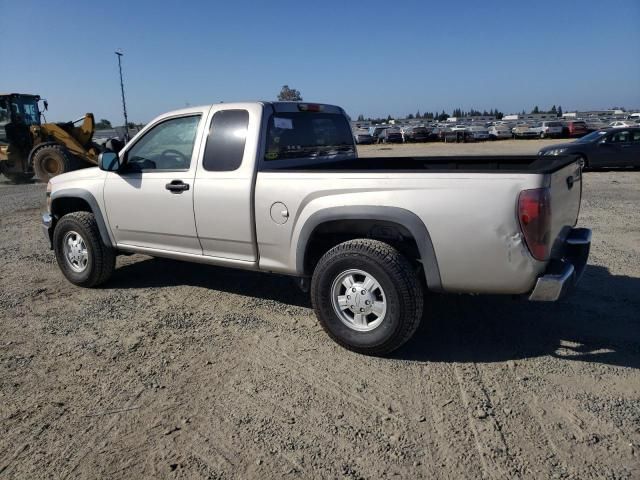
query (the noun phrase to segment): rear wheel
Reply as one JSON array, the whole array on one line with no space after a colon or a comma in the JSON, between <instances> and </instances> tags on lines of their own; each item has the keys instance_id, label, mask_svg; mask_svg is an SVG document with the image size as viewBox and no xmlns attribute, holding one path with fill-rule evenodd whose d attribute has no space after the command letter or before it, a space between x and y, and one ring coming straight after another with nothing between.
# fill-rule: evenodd
<instances>
[{"instance_id":1,"label":"rear wheel","mask_svg":"<svg viewBox=\"0 0 640 480\"><path fill-rule=\"evenodd\" d=\"M314 272L311 285L312 303L320 324L332 339L346 348L363 354L382 355L392 352L409 340L420 324L423 308L423 289L411 264L398 250L380 241L365 239L358 239L342 243L327 252L319 261Z\"/></svg>"},{"instance_id":2,"label":"rear wheel","mask_svg":"<svg viewBox=\"0 0 640 480\"><path fill-rule=\"evenodd\" d=\"M59 145L48 145L38 149L34 154L32 158L33 162L33 169L37 178L43 182L47 182L54 176L74 170L78 167L77 162L65 148Z\"/></svg>"}]
</instances>

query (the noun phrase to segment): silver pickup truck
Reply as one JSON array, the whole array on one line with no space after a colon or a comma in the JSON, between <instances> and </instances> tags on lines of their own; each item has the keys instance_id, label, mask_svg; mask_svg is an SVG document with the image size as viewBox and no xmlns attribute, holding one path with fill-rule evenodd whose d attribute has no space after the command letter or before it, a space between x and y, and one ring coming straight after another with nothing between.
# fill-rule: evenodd
<instances>
[{"instance_id":1,"label":"silver pickup truck","mask_svg":"<svg viewBox=\"0 0 640 480\"><path fill-rule=\"evenodd\" d=\"M310 289L313 307L324 330L341 345L364 354L381 355L395 350L411 337L423 317L424 292L523 295L531 300L556 301L579 279L588 258L591 231L576 227L582 191L581 165L573 157L470 157L358 158L347 116L339 106L289 102L258 102L218 104L174 111L154 119L118 153L102 153L99 166L54 177L47 186L48 212L42 217L45 233L65 277L77 286L92 287L107 281L115 268L116 254L133 252L193 262L296 276L303 289Z\"/></svg>"}]
</instances>

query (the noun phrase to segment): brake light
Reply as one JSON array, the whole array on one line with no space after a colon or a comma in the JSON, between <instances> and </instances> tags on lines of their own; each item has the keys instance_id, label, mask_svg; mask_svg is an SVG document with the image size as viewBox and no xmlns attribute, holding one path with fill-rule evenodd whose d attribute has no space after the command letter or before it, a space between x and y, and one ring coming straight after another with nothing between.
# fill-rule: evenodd
<instances>
[{"instance_id":1,"label":"brake light","mask_svg":"<svg viewBox=\"0 0 640 480\"><path fill-rule=\"evenodd\" d=\"M297 108L301 111L315 112L319 112L323 110L325 105L315 104L299 103Z\"/></svg>"},{"instance_id":2,"label":"brake light","mask_svg":"<svg viewBox=\"0 0 640 480\"><path fill-rule=\"evenodd\" d=\"M550 247L551 213L551 202L549 188L540 188L521 191L518 200L518 218L521 230L528 248L533 257L543 261L548 259Z\"/></svg>"}]
</instances>

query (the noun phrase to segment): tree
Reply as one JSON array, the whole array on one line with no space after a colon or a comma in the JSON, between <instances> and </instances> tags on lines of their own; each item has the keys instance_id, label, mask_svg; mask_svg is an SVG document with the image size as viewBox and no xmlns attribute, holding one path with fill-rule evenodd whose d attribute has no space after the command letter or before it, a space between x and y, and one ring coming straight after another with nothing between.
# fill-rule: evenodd
<instances>
[{"instance_id":1,"label":"tree","mask_svg":"<svg viewBox=\"0 0 640 480\"><path fill-rule=\"evenodd\" d=\"M414 115L412 114L410 114L405 118L410 119L414 119Z\"/></svg>"},{"instance_id":2,"label":"tree","mask_svg":"<svg viewBox=\"0 0 640 480\"><path fill-rule=\"evenodd\" d=\"M357 120L358 121L363 121L365 120L363 114L359 114L361 115L358 115Z\"/></svg>"},{"instance_id":3,"label":"tree","mask_svg":"<svg viewBox=\"0 0 640 480\"><path fill-rule=\"evenodd\" d=\"M388 115L386 121L388 122L393 119L391 116L392 115Z\"/></svg>"},{"instance_id":4,"label":"tree","mask_svg":"<svg viewBox=\"0 0 640 480\"><path fill-rule=\"evenodd\" d=\"M559 104L557 113L558 117L562 117L563 115L563 111L561 106Z\"/></svg>"},{"instance_id":5,"label":"tree","mask_svg":"<svg viewBox=\"0 0 640 480\"><path fill-rule=\"evenodd\" d=\"M415 115L415 118L418 119L422 118L420 111L418 110Z\"/></svg>"},{"instance_id":6,"label":"tree","mask_svg":"<svg viewBox=\"0 0 640 480\"><path fill-rule=\"evenodd\" d=\"M95 128L99 130L104 129L111 129L112 127L112 125L110 121L106 119L100 119L100 120L97 124L96 122Z\"/></svg>"},{"instance_id":7,"label":"tree","mask_svg":"<svg viewBox=\"0 0 640 480\"><path fill-rule=\"evenodd\" d=\"M557 110L555 105L553 105L551 109L548 113L557 115Z\"/></svg>"},{"instance_id":8,"label":"tree","mask_svg":"<svg viewBox=\"0 0 640 480\"><path fill-rule=\"evenodd\" d=\"M283 85L283 86L277 98L280 101L302 101L303 99L299 91L295 89L291 89L288 85Z\"/></svg>"},{"instance_id":9,"label":"tree","mask_svg":"<svg viewBox=\"0 0 640 480\"><path fill-rule=\"evenodd\" d=\"M540 113L539 109L540 108L536 105L532 111L531 113L533 114L537 114Z\"/></svg>"}]
</instances>

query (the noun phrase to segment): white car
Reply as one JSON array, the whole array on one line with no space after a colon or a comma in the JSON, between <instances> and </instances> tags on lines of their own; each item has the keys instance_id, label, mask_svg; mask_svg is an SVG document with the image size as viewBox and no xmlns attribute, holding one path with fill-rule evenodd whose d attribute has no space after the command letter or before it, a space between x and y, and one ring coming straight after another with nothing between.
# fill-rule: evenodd
<instances>
[{"instance_id":1,"label":"white car","mask_svg":"<svg viewBox=\"0 0 640 480\"><path fill-rule=\"evenodd\" d=\"M553 137L560 137L563 132L563 127L562 122L558 121L544 121L535 125L529 130L535 131L540 138Z\"/></svg>"},{"instance_id":2,"label":"white car","mask_svg":"<svg viewBox=\"0 0 640 480\"><path fill-rule=\"evenodd\" d=\"M629 121L614 121L609 124L608 127L613 128L620 128L637 126L638 125L633 122Z\"/></svg>"},{"instance_id":3,"label":"white car","mask_svg":"<svg viewBox=\"0 0 640 480\"><path fill-rule=\"evenodd\" d=\"M489 127L488 132L490 139L494 140L501 139L507 139L512 137L511 128L506 124L498 124Z\"/></svg>"}]
</instances>

